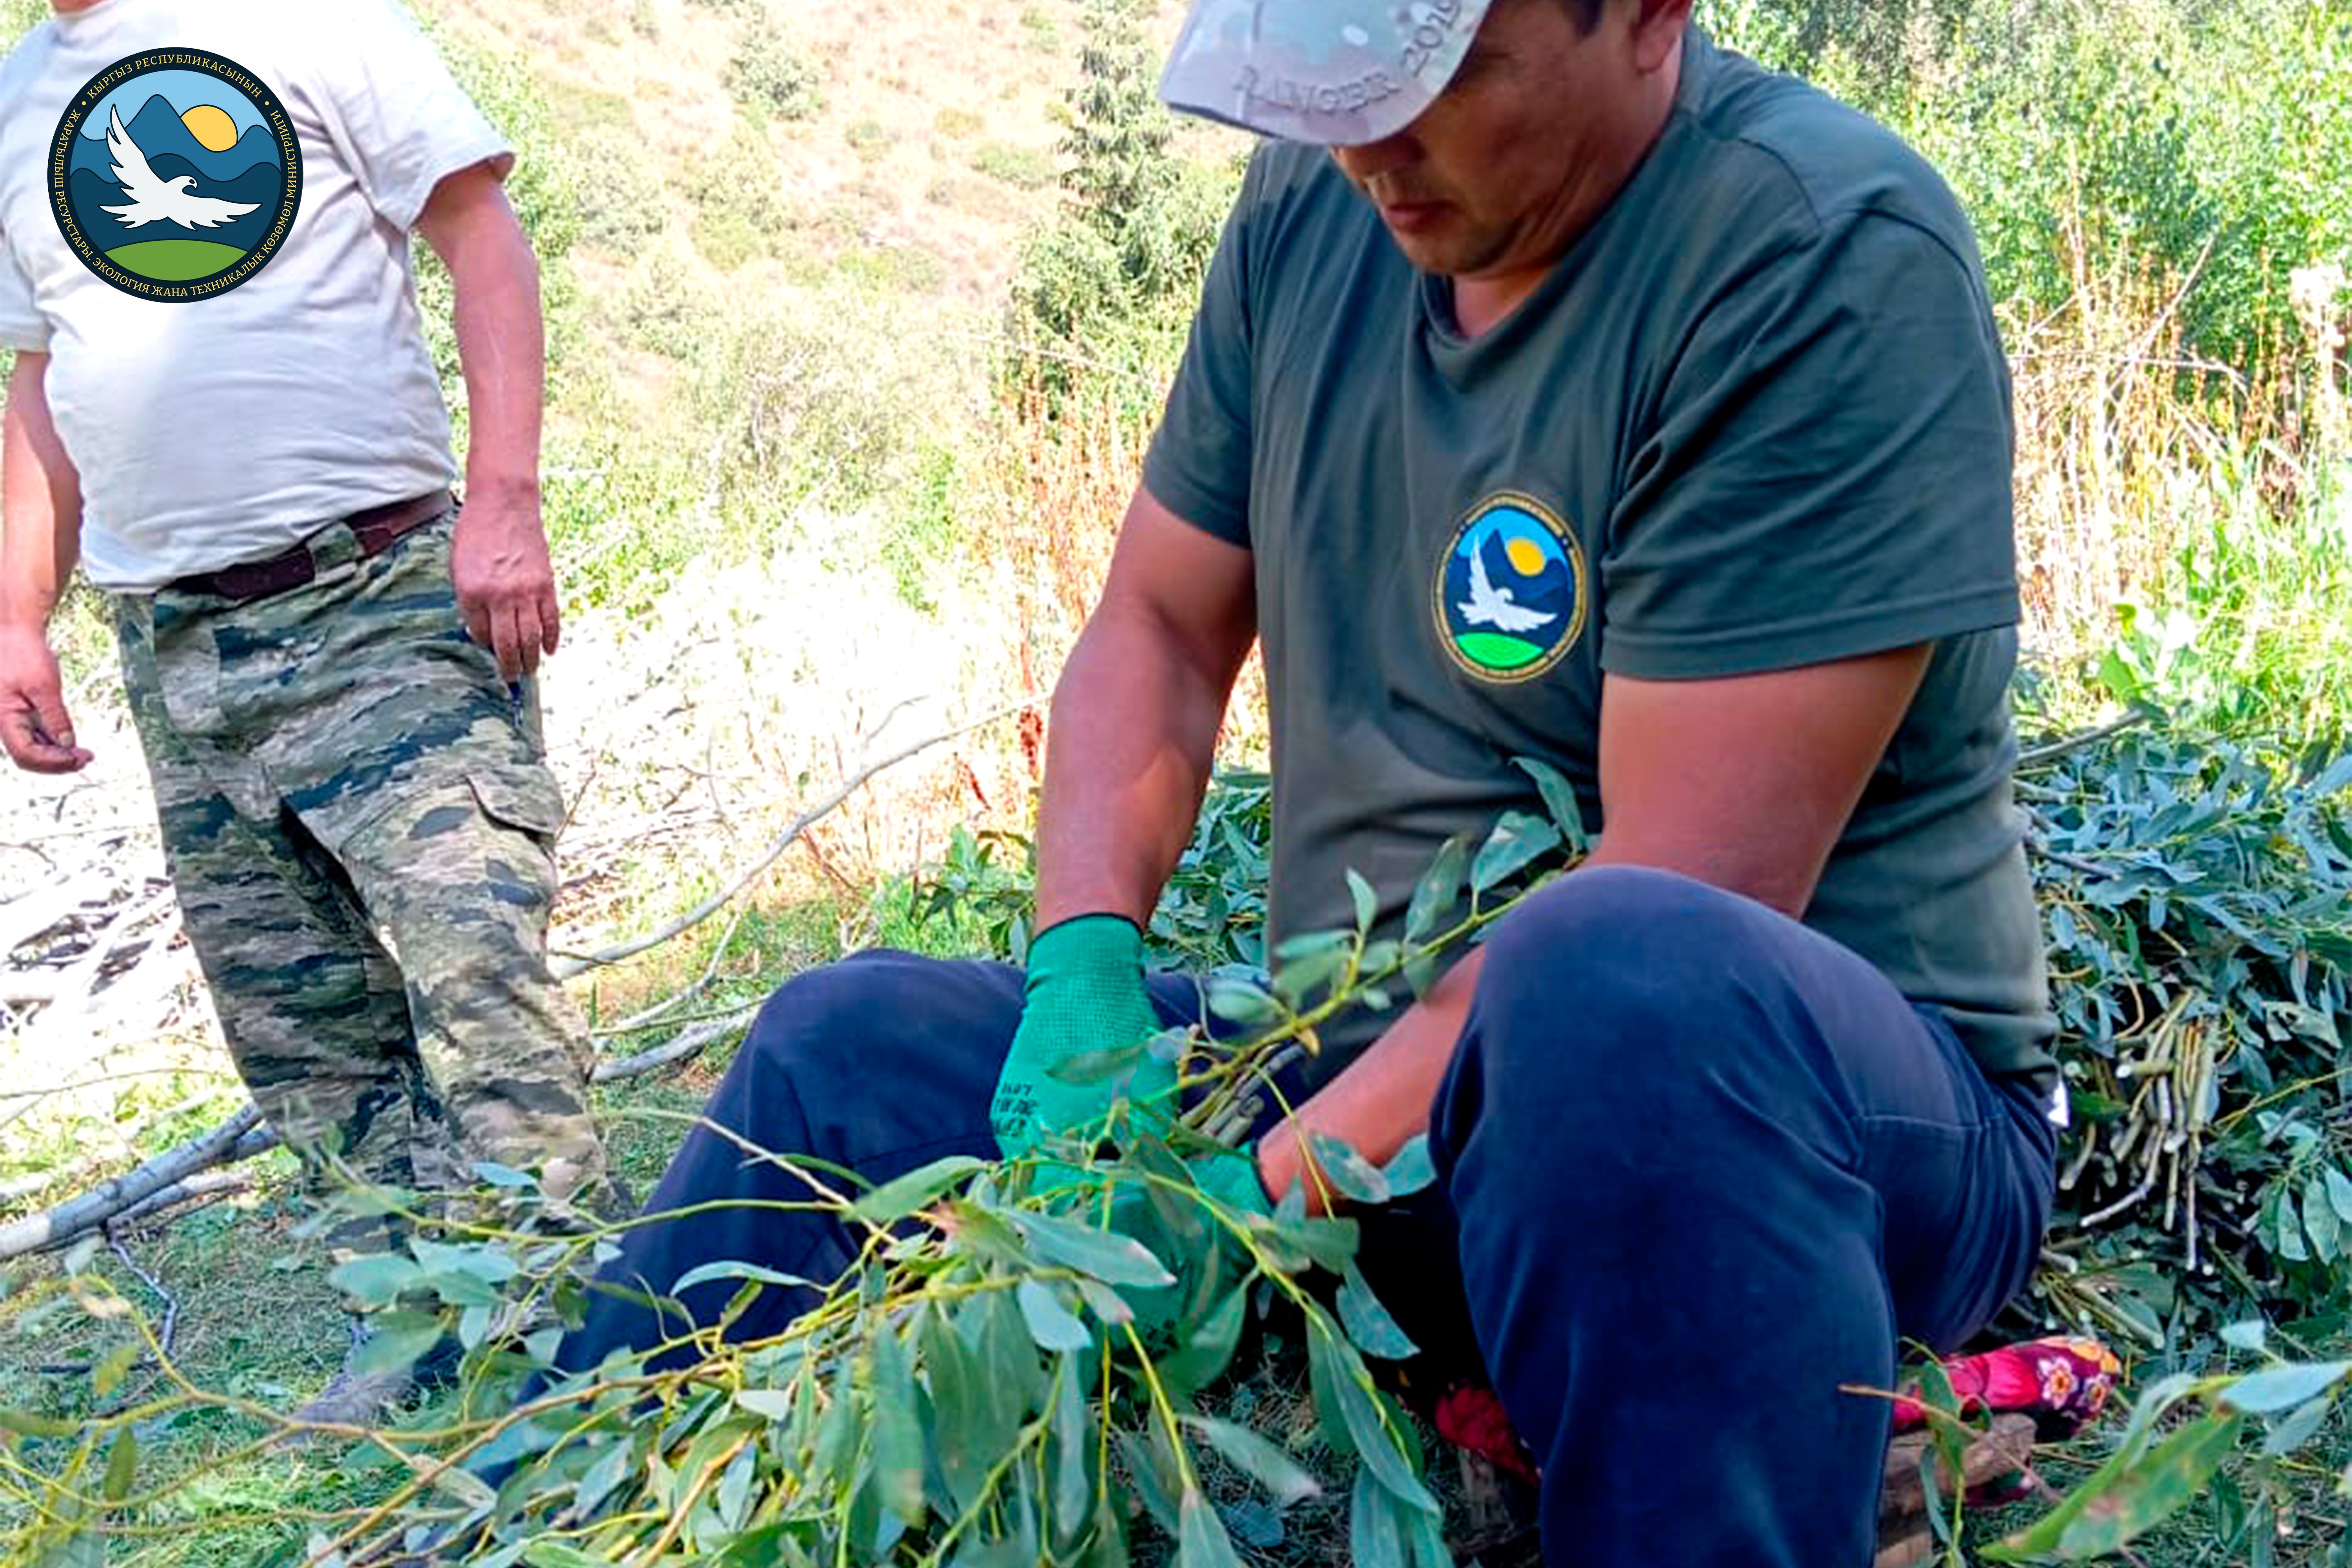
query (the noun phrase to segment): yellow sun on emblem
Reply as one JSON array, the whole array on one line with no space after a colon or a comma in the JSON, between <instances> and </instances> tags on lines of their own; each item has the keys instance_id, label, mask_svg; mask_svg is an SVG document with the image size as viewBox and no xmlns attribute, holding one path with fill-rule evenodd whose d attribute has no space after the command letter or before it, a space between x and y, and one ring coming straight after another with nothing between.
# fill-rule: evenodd
<instances>
[{"instance_id":1,"label":"yellow sun on emblem","mask_svg":"<svg viewBox=\"0 0 2352 1568\"><path fill-rule=\"evenodd\" d=\"M217 106L202 104L185 111L182 117L184 124L199 143L210 151L224 152L233 147L237 140L236 127L231 117Z\"/></svg>"},{"instance_id":2,"label":"yellow sun on emblem","mask_svg":"<svg viewBox=\"0 0 2352 1568\"><path fill-rule=\"evenodd\" d=\"M1537 543L1526 538L1512 538L1506 542L1506 553L1512 566L1523 576L1539 575L1546 564L1545 554Z\"/></svg>"}]
</instances>

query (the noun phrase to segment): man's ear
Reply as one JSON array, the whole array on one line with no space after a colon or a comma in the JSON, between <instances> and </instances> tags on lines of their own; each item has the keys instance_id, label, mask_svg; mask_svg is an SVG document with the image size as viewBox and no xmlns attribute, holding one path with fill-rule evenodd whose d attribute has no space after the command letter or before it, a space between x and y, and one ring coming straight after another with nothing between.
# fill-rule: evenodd
<instances>
[{"instance_id":1,"label":"man's ear","mask_svg":"<svg viewBox=\"0 0 2352 1568\"><path fill-rule=\"evenodd\" d=\"M1646 74L1661 69L1675 57L1690 20L1694 0L1638 0L1633 43L1636 66Z\"/></svg>"}]
</instances>

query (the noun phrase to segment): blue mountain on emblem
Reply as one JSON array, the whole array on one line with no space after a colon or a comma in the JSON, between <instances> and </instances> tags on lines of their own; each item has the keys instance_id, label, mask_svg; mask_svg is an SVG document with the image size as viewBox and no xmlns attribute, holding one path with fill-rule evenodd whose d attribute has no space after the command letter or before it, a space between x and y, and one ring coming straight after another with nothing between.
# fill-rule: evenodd
<instances>
[{"instance_id":1,"label":"blue mountain on emblem","mask_svg":"<svg viewBox=\"0 0 2352 1568\"><path fill-rule=\"evenodd\" d=\"M203 187L236 180L260 163L278 166L280 155L276 140L262 125L250 126L231 148L216 153L205 148L186 127L181 113L161 94L154 94L126 124L126 130L152 163L167 156L183 160ZM113 159L106 140L106 122L101 119L79 127L68 162L71 171L85 171L111 184Z\"/></svg>"}]
</instances>

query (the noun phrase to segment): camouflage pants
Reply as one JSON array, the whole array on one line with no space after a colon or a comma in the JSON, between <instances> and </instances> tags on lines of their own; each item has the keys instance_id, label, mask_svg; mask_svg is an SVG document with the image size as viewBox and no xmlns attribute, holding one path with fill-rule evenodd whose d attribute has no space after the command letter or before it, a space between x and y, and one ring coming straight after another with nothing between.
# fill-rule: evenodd
<instances>
[{"instance_id":1,"label":"camouflage pants","mask_svg":"<svg viewBox=\"0 0 2352 1568\"><path fill-rule=\"evenodd\" d=\"M247 603L170 589L113 600L125 683L153 782L167 862L234 1060L258 1105L324 1187L329 1153L364 1181L430 1191L465 1185L476 1160L536 1171L551 1196L602 1196L605 1159L587 1106L590 1047L582 1020L548 967L544 942L557 879L551 847L563 818L559 789L542 759L535 700L502 683L491 655L466 637L449 583L450 518L412 531L371 559L340 523L312 538L313 583Z\"/></svg>"}]
</instances>

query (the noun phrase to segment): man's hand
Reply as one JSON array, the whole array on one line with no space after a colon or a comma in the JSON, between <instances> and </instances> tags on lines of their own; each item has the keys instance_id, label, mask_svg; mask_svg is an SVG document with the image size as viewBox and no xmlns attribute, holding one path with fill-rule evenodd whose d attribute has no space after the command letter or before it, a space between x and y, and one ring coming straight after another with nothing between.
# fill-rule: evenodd
<instances>
[{"instance_id":1,"label":"man's hand","mask_svg":"<svg viewBox=\"0 0 2352 1568\"><path fill-rule=\"evenodd\" d=\"M494 652L502 676L510 682L537 672L542 655L552 656L560 641L560 614L536 491L493 491L471 495L458 516L452 544L451 578L463 621L472 640Z\"/></svg>"},{"instance_id":2,"label":"man's hand","mask_svg":"<svg viewBox=\"0 0 2352 1568\"><path fill-rule=\"evenodd\" d=\"M1054 1076L1068 1063L1087 1054L1133 1046L1155 1034L1160 1026L1144 983L1141 931L1125 917L1097 913L1064 921L1041 932L1032 943L1022 1016L992 1102L991 1121L1004 1157L1016 1159L1032 1152L1044 1134L1073 1131L1107 1110L1118 1092L1118 1078L1076 1084ZM1139 1102L1165 1095L1175 1084L1174 1066L1147 1055L1128 1082L1127 1096Z\"/></svg>"},{"instance_id":3,"label":"man's hand","mask_svg":"<svg viewBox=\"0 0 2352 1568\"><path fill-rule=\"evenodd\" d=\"M92 753L77 744L64 698L59 667L43 635L28 628L0 628L0 741L17 767L36 773L60 774L79 771L92 760Z\"/></svg>"}]
</instances>

